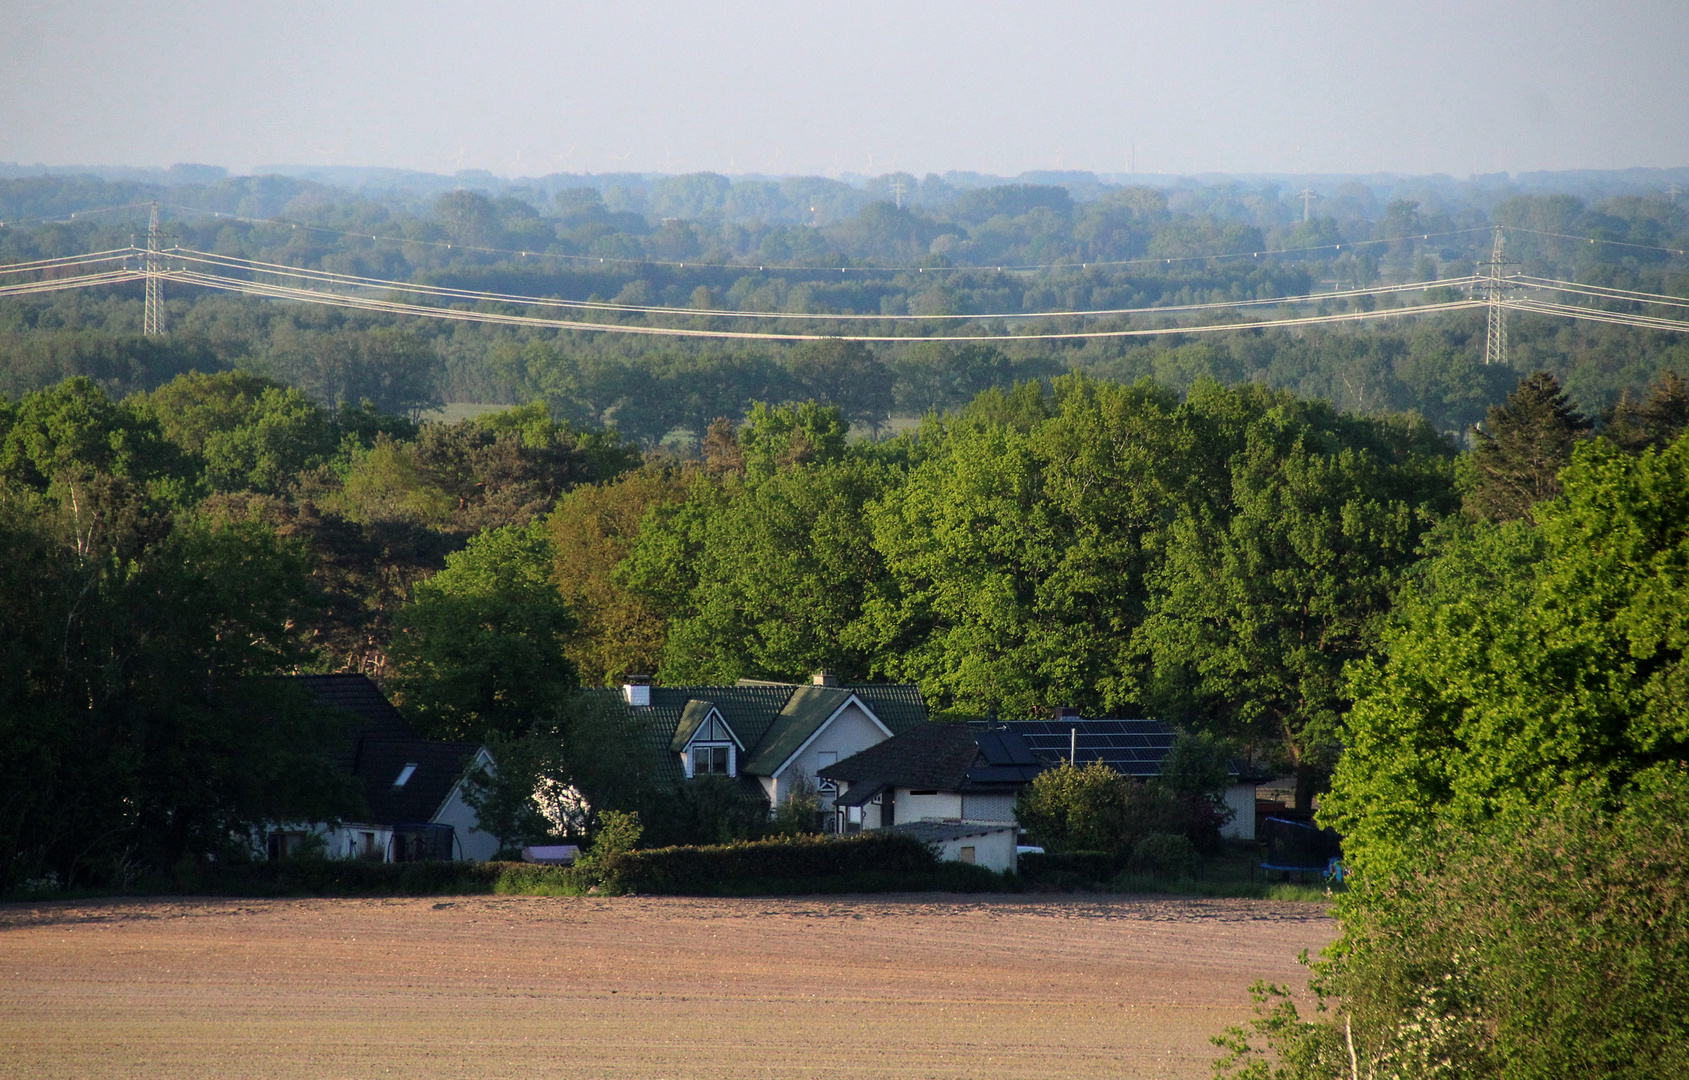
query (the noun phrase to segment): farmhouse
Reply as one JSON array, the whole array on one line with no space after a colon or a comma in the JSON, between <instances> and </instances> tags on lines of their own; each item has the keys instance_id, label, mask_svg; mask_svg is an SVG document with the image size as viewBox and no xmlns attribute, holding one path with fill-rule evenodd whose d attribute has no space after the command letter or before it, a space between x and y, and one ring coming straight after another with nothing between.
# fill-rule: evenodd
<instances>
[{"instance_id":1,"label":"farmhouse","mask_svg":"<svg viewBox=\"0 0 1689 1080\"><path fill-rule=\"evenodd\" d=\"M478 816L463 798L467 774L476 767L492 768L493 762L486 748L473 743L430 740L417 733L370 680L360 674L293 676L318 706L351 714L346 746L335 754L336 763L358 781L367 811L353 822L280 824L263 837L267 852L273 859L294 853L310 842L321 841L328 856L389 862L425 860L485 860L497 853L498 839L478 828Z\"/></svg>"},{"instance_id":2,"label":"farmhouse","mask_svg":"<svg viewBox=\"0 0 1689 1080\"><path fill-rule=\"evenodd\" d=\"M1177 734L1160 721L1137 719L1085 719L1062 710L1055 720L921 725L820 771L821 780L838 786L834 803L837 829L845 832L898 826L914 822L1014 822L1013 801L1019 790L1042 770L1069 759L1082 766L1097 760L1123 775L1145 780L1158 776ZM1235 765L1224 803L1235 812L1221 834L1229 838L1255 839L1255 786L1260 778Z\"/></svg>"},{"instance_id":3,"label":"farmhouse","mask_svg":"<svg viewBox=\"0 0 1689 1080\"><path fill-rule=\"evenodd\" d=\"M992 725L925 723L821 770L821 780L838 785L835 801L836 828L843 832L892 827L901 823L925 821L969 821L1014 824L1013 801L1020 788L1046 767L1017 735Z\"/></svg>"},{"instance_id":4,"label":"farmhouse","mask_svg":"<svg viewBox=\"0 0 1689 1080\"><path fill-rule=\"evenodd\" d=\"M671 783L714 773L741 781L747 796L775 805L795 795L815 791L830 821L836 787L818 775L835 763L927 721L926 706L916 686L899 684L843 685L823 672L806 684L743 680L732 685L661 687L635 677L620 689L621 699L633 719L643 721L657 758Z\"/></svg>"}]
</instances>

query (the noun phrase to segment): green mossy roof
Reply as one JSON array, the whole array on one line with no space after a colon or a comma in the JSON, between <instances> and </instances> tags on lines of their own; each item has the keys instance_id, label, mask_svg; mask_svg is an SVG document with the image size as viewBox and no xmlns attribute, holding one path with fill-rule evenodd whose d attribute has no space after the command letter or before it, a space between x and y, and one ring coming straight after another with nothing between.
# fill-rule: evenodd
<instances>
[{"instance_id":1,"label":"green mossy roof","mask_svg":"<svg viewBox=\"0 0 1689 1080\"><path fill-rule=\"evenodd\" d=\"M661 774L676 784L685 779L679 755L713 706L746 750L739 773L767 775L760 770L777 768L854 695L895 734L927 721L926 706L916 686L900 684L876 684L834 687L744 680L732 686L651 687L651 706L628 710L633 718L643 721L649 746L658 760ZM614 696L615 701L624 701L620 690L607 689L591 693Z\"/></svg>"}]
</instances>

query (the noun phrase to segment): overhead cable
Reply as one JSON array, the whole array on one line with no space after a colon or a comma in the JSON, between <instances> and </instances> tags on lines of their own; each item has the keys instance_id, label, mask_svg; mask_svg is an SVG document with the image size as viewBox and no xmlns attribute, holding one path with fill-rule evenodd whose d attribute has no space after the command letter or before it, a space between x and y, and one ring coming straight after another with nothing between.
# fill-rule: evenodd
<instances>
[{"instance_id":1,"label":"overhead cable","mask_svg":"<svg viewBox=\"0 0 1689 1080\"><path fill-rule=\"evenodd\" d=\"M334 284L480 302L500 302L565 309L622 313L817 321L966 321L1072 317L1092 317L1179 313L1322 302L1368 295L1416 292L1439 287L1465 288L1478 280L1471 277L1359 288L1282 297L1129 308L930 315L842 313L827 314L635 305L497 293L413 283L294 267L178 248L168 254L181 261Z\"/></svg>"},{"instance_id":2,"label":"overhead cable","mask_svg":"<svg viewBox=\"0 0 1689 1080\"><path fill-rule=\"evenodd\" d=\"M932 335L849 335L814 333L784 333L610 324L445 308L371 299L261 283L190 271L171 273L173 279L217 289L356 309L464 322L475 322L604 333L740 340L790 341L840 340L870 343L911 343L925 341L963 342L1094 339L1167 336L1362 321L1482 307L1483 301L1465 300L1429 305L1271 320L1192 326L1011 334Z\"/></svg>"}]
</instances>

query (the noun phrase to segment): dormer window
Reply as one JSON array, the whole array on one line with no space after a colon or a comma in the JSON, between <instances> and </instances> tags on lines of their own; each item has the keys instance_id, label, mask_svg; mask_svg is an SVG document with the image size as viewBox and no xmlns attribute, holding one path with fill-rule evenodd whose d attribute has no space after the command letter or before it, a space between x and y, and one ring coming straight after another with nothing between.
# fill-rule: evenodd
<instances>
[{"instance_id":1,"label":"dormer window","mask_svg":"<svg viewBox=\"0 0 1689 1080\"><path fill-rule=\"evenodd\" d=\"M681 754L686 777L710 775L736 776L742 747L733 732L717 710L712 707L691 733Z\"/></svg>"},{"instance_id":2,"label":"dormer window","mask_svg":"<svg viewBox=\"0 0 1689 1080\"><path fill-rule=\"evenodd\" d=\"M401 788L405 786L412 777L418 766L417 763L406 763L394 781L393 786L396 788Z\"/></svg>"},{"instance_id":3,"label":"dormer window","mask_svg":"<svg viewBox=\"0 0 1689 1080\"><path fill-rule=\"evenodd\" d=\"M694 776L714 774L728 776L732 775L732 747L728 744L694 744L692 751L692 771Z\"/></svg>"}]
</instances>

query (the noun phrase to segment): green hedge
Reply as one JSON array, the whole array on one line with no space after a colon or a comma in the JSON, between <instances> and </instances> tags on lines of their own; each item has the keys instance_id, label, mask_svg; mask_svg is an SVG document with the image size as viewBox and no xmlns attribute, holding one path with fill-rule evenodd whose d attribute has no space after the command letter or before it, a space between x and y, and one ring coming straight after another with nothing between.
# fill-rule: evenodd
<instances>
[{"instance_id":1,"label":"green hedge","mask_svg":"<svg viewBox=\"0 0 1689 1080\"><path fill-rule=\"evenodd\" d=\"M1079 851L1062 853L1029 853L1021 855L1018 860L1019 876L1029 885L1056 888L1075 888L1105 884L1113 879L1122 869L1122 860L1112 853L1099 851Z\"/></svg>"},{"instance_id":2,"label":"green hedge","mask_svg":"<svg viewBox=\"0 0 1689 1080\"><path fill-rule=\"evenodd\" d=\"M805 837L783 838L700 847L674 847L623 852L606 856L592 868L602 892L678 895L734 895L906 891L994 891L1006 887L1005 878L981 867L939 862L927 845L911 836L875 830L843 838ZM567 875L553 874L550 879L561 885L570 879Z\"/></svg>"},{"instance_id":3,"label":"green hedge","mask_svg":"<svg viewBox=\"0 0 1689 1080\"><path fill-rule=\"evenodd\" d=\"M311 858L257 862L245 865L202 869L197 882L183 882L191 893L242 896L419 896L492 893L499 878L513 864L458 862L377 863L354 860Z\"/></svg>"}]
</instances>

